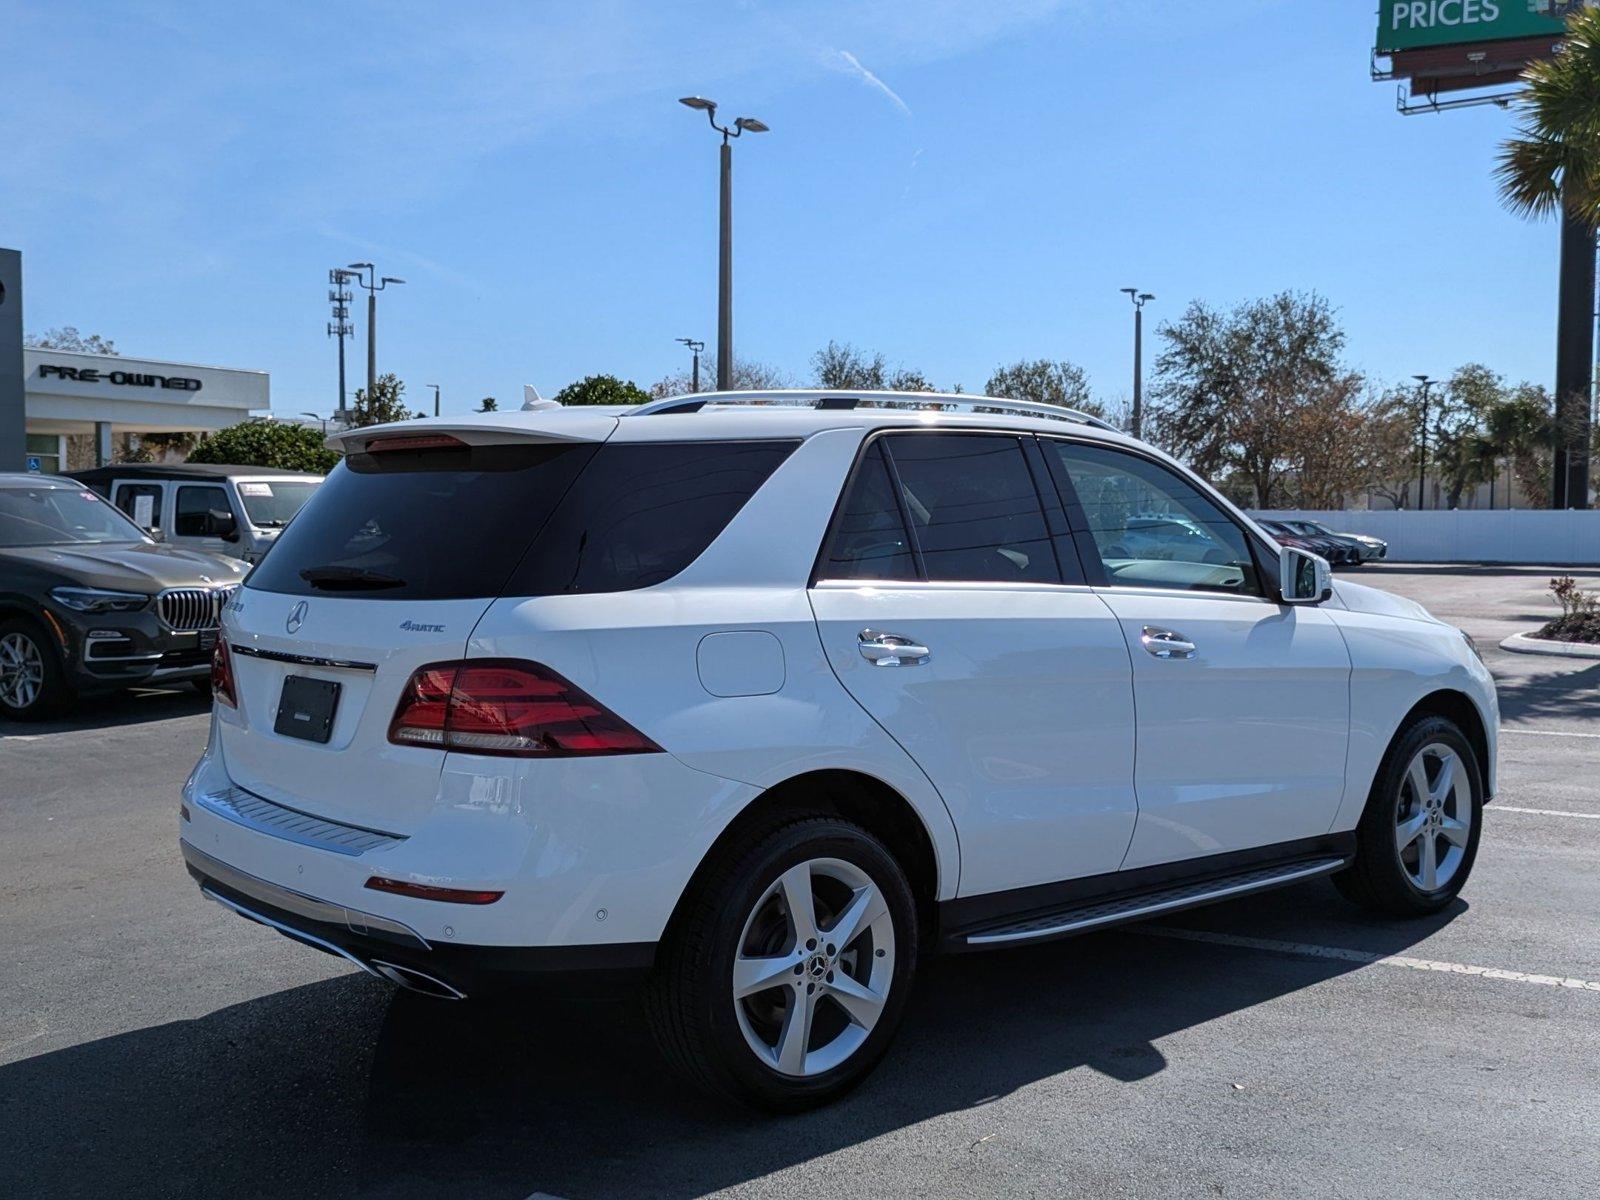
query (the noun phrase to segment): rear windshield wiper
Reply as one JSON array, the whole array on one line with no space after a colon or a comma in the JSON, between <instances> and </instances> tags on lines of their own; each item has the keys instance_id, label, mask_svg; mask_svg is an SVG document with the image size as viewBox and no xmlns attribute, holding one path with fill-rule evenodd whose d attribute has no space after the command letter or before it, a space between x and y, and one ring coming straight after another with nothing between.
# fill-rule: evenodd
<instances>
[{"instance_id":1,"label":"rear windshield wiper","mask_svg":"<svg viewBox=\"0 0 1600 1200\"><path fill-rule=\"evenodd\" d=\"M381 590L405 586L406 581L383 573L364 568L324 566L299 570L299 576L311 586L325 590Z\"/></svg>"}]
</instances>

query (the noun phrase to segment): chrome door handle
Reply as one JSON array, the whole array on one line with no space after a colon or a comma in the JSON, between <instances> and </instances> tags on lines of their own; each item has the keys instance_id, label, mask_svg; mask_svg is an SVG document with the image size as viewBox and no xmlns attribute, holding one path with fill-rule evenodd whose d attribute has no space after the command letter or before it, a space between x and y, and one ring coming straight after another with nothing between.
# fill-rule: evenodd
<instances>
[{"instance_id":1,"label":"chrome door handle","mask_svg":"<svg viewBox=\"0 0 1600 1200\"><path fill-rule=\"evenodd\" d=\"M896 667L904 665L919 665L928 661L931 654L929 649L903 636L864 628L858 636L860 653L877 667Z\"/></svg>"},{"instance_id":2,"label":"chrome door handle","mask_svg":"<svg viewBox=\"0 0 1600 1200\"><path fill-rule=\"evenodd\" d=\"M1142 631L1140 640L1147 652L1160 659L1191 659L1196 657L1197 647L1178 633L1161 627L1145 626Z\"/></svg>"}]
</instances>

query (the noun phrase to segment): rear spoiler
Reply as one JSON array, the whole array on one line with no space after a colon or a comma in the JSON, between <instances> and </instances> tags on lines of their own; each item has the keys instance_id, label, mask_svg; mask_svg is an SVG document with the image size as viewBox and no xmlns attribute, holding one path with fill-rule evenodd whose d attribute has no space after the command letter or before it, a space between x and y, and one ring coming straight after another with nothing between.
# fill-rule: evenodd
<instances>
[{"instance_id":1,"label":"rear spoiler","mask_svg":"<svg viewBox=\"0 0 1600 1200\"><path fill-rule=\"evenodd\" d=\"M564 409L560 410L483 414L482 418L429 418L350 429L331 434L326 440L327 447L344 454L422 448L458 443L471 446L516 443L600 443L608 439L618 426L616 416L585 413L580 410Z\"/></svg>"}]
</instances>

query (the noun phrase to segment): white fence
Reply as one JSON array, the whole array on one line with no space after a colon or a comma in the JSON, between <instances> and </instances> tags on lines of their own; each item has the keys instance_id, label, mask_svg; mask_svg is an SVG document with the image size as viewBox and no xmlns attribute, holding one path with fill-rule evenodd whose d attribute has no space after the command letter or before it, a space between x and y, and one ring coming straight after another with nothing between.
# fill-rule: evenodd
<instances>
[{"instance_id":1,"label":"white fence","mask_svg":"<svg viewBox=\"0 0 1600 1200\"><path fill-rule=\"evenodd\" d=\"M1389 545L1388 560L1406 562L1490 562L1516 564L1600 564L1600 510L1568 510L1340 511L1285 511L1261 513L1268 519L1313 519L1338 532L1364 533L1384 539Z\"/></svg>"}]
</instances>

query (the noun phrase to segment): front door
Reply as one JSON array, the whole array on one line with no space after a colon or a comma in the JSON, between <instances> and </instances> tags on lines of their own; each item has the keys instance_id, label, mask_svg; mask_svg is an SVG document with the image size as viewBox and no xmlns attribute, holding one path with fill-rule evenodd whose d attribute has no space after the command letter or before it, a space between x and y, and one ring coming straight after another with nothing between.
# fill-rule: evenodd
<instances>
[{"instance_id":1,"label":"front door","mask_svg":"<svg viewBox=\"0 0 1600 1200\"><path fill-rule=\"evenodd\" d=\"M179 544L216 553L240 556L241 537L236 518L226 487L213 484L184 483L177 485L172 526L172 539Z\"/></svg>"},{"instance_id":2,"label":"front door","mask_svg":"<svg viewBox=\"0 0 1600 1200\"><path fill-rule=\"evenodd\" d=\"M1030 439L1010 435L909 432L883 435L865 449L827 545L810 596L827 658L848 693L916 760L943 797L957 826L962 852L960 895L981 894L1116 870L1134 829L1134 716L1129 655L1114 614L1083 581L1053 492L1035 489L1044 467Z\"/></svg>"},{"instance_id":3,"label":"front door","mask_svg":"<svg viewBox=\"0 0 1600 1200\"><path fill-rule=\"evenodd\" d=\"M1316 607L1281 605L1270 595L1243 528L1193 482L1150 457L1109 447L1049 438L1043 443L1063 490L1082 557L1099 594L1118 619L1132 659L1138 731L1136 781L1140 817L1123 867L1132 868L1276 844L1325 834L1342 800L1349 723L1350 660L1342 636L1329 615Z\"/></svg>"}]
</instances>

